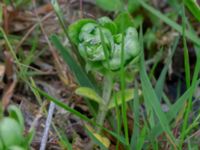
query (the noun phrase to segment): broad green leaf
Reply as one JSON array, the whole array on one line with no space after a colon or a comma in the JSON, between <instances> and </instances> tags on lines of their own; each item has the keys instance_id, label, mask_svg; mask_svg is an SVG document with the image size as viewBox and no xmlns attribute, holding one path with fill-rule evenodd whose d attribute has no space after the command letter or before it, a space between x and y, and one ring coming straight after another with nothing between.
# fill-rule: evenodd
<instances>
[{"instance_id":1,"label":"broad green leaf","mask_svg":"<svg viewBox=\"0 0 200 150\"><path fill-rule=\"evenodd\" d=\"M200 7L197 1L198 0L183 0L184 3L190 11L199 22L200 20Z\"/></svg>"},{"instance_id":2,"label":"broad green leaf","mask_svg":"<svg viewBox=\"0 0 200 150\"><path fill-rule=\"evenodd\" d=\"M115 99L116 97L117 104L120 105L122 104L122 99L121 101L122 95L122 91L120 91L116 93L115 96L114 95L111 99L111 101L108 108L111 109L115 107L116 106ZM125 98L125 102L127 102L133 99L134 97L134 89L128 89L124 91ZM139 91L139 95L141 95L141 91Z\"/></svg>"},{"instance_id":3,"label":"broad green leaf","mask_svg":"<svg viewBox=\"0 0 200 150\"><path fill-rule=\"evenodd\" d=\"M102 98L98 95L99 94L92 89L87 87L80 87L78 88L77 88L75 92L76 94L90 99L93 100L99 104L103 102Z\"/></svg>"},{"instance_id":4,"label":"broad green leaf","mask_svg":"<svg viewBox=\"0 0 200 150\"><path fill-rule=\"evenodd\" d=\"M134 24L133 20L131 16L128 12L125 12L121 13L116 17L114 21L116 24L118 28L118 32L121 33L122 33L129 27L133 27L134 25Z\"/></svg>"},{"instance_id":5,"label":"broad green leaf","mask_svg":"<svg viewBox=\"0 0 200 150\"><path fill-rule=\"evenodd\" d=\"M107 11L118 11L122 9L123 4L121 0L96 0L96 4L103 9Z\"/></svg>"},{"instance_id":6,"label":"broad green leaf","mask_svg":"<svg viewBox=\"0 0 200 150\"><path fill-rule=\"evenodd\" d=\"M83 26L84 25L88 23L96 23L95 20L89 19L82 19L80 20L79 20L75 22L68 27L68 33L69 37L74 44L78 44L79 42L79 35L80 31Z\"/></svg>"},{"instance_id":7,"label":"broad green leaf","mask_svg":"<svg viewBox=\"0 0 200 150\"><path fill-rule=\"evenodd\" d=\"M7 148L13 145L17 145L22 144L23 140L24 140L23 135L23 131L20 125L15 119L7 117L3 118L0 122L0 135L1 139L4 144L5 147Z\"/></svg>"},{"instance_id":8,"label":"broad green leaf","mask_svg":"<svg viewBox=\"0 0 200 150\"><path fill-rule=\"evenodd\" d=\"M10 117L16 120L20 125L22 129L23 131L24 129L24 119L22 114L20 110L20 109L13 105L11 105L8 107L9 117Z\"/></svg>"}]
</instances>

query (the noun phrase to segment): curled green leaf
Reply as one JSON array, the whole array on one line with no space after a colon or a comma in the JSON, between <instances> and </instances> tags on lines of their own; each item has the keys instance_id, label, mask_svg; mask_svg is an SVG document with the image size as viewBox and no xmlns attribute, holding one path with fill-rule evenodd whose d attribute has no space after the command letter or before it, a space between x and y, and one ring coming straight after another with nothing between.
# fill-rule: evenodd
<instances>
[{"instance_id":1,"label":"curled green leaf","mask_svg":"<svg viewBox=\"0 0 200 150\"><path fill-rule=\"evenodd\" d=\"M126 30L124 40L124 61L126 62L122 62L126 64L128 62L129 62L139 55L140 51L140 48L138 38L138 34L135 28L130 27ZM112 56L110 60L110 67L112 70L116 70L120 68L122 61L121 63L122 46L122 34L118 34L116 38L117 38L117 40L115 44L112 52ZM104 65L106 66L105 62Z\"/></svg>"},{"instance_id":2,"label":"curled green leaf","mask_svg":"<svg viewBox=\"0 0 200 150\"><path fill-rule=\"evenodd\" d=\"M94 23L95 21L91 19L81 19L83 20L79 20L69 26L68 31L69 36L72 42L76 44L80 43L79 42L79 33L83 25L87 24L88 23L92 23L92 22Z\"/></svg>"},{"instance_id":3,"label":"curled green leaf","mask_svg":"<svg viewBox=\"0 0 200 150\"><path fill-rule=\"evenodd\" d=\"M103 27L108 29L108 31L109 29L112 34L116 34L117 32L117 26L110 18L106 17L102 17L98 19L98 23Z\"/></svg>"}]
</instances>

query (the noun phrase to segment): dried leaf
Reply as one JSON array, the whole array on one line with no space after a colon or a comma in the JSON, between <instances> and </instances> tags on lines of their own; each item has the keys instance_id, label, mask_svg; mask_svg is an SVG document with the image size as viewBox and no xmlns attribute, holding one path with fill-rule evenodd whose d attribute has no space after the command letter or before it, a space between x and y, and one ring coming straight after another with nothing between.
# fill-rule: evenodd
<instances>
[{"instance_id":1,"label":"dried leaf","mask_svg":"<svg viewBox=\"0 0 200 150\"><path fill-rule=\"evenodd\" d=\"M86 124L85 125L85 126L90 133L93 134L93 135L100 143L101 141L101 145L102 144L107 148L109 148L110 144L110 140L108 138L97 133L95 131L92 127Z\"/></svg>"},{"instance_id":2,"label":"dried leaf","mask_svg":"<svg viewBox=\"0 0 200 150\"><path fill-rule=\"evenodd\" d=\"M4 76L5 72L5 66L2 64L0 64L0 82L1 82Z\"/></svg>"},{"instance_id":3,"label":"dried leaf","mask_svg":"<svg viewBox=\"0 0 200 150\"><path fill-rule=\"evenodd\" d=\"M11 82L13 83L8 84L7 88L6 89L3 94L2 101L3 106L5 109L8 105L10 101L10 99L12 96L17 82L15 81Z\"/></svg>"}]
</instances>

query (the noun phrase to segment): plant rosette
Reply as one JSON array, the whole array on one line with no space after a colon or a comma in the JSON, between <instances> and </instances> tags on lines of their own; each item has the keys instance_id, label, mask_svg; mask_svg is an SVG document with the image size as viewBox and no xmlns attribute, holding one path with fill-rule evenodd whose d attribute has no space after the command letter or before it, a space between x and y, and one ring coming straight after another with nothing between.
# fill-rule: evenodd
<instances>
[{"instance_id":1,"label":"plant rosette","mask_svg":"<svg viewBox=\"0 0 200 150\"><path fill-rule=\"evenodd\" d=\"M122 66L127 70L128 66L136 64L139 60L141 50L140 49L137 30L134 27L130 26L125 27L123 31L121 31L119 25L107 17L101 17L97 21L90 19L82 19L77 21L69 26L68 33L71 40L78 48L80 54L86 62L86 71L97 71L103 74L107 74L107 73L116 75L119 71Z\"/></svg>"}]
</instances>

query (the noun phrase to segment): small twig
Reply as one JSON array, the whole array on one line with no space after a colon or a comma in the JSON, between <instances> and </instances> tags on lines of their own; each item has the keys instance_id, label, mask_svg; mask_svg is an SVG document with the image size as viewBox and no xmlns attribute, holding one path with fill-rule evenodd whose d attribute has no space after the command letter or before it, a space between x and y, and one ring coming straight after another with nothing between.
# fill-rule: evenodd
<instances>
[{"instance_id":1,"label":"small twig","mask_svg":"<svg viewBox=\"0 0 200 150\"><path fill-rule=\"evenodd\" d=\"M40 147L40 149L38 150L45 150L48 138L48 134L50 127L51 123L52 125L52 120L55 108L56 105L52 102L51 101L49 108L46 121L45 123L45 127L41 142ZM44 89L47 93L53 95L51 96L56 97L56 94L54 90L51 86L46 83L38 81L37 84L41 84L44 88Z\"/></svg>"},{"instance_id":2,"label":"small twig","mask_svg":"<svg viewBox=\"0 0 200 150\"><path fill-rule=\"evenodd\" d=\"M80 18L83 18L83 1L81 0L79 0L80 4Z\"/></svg>"},{"instance_id":3,"label":"small twig","mask_svg":"<svg viewBox=\"0 0 200 150\"><path fill-rule=\"evenodd\" d=\"M47 119L45 124L45 128L41 142L40 149L41 150L45 150L48 137L48 134L52 119L55 108L55 104L52 102L51 102L49 107Z\"/></svg>"}]
</instances>

